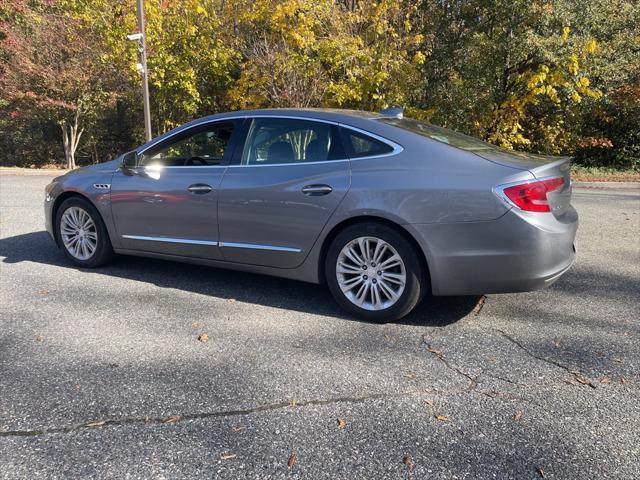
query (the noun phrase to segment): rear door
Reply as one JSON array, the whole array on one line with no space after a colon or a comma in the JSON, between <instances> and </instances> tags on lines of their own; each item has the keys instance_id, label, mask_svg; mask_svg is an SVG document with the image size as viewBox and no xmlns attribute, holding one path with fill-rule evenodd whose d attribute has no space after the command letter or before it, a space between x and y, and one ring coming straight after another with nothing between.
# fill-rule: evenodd
<instances>
[{"instance_id":1,"label":"rear door","mask_svg":"<svg viewBox=\"0 0 640 480\"><path fill-rule=\"evenodd\" d=\"M218 234L217 204L220 184L232 152L234 140L238 130L236 121L219 121L193 127L153 146L139 157L135 168L117 171L112 181L111 197L112 211L121 246L126 249L199 258L221 259Z\"/></svg>"},{"instance_id":2,"label":"rear door","mask_svg":"<svg viewBox=\"0 0 640 480\"><path fill-rule=\"evenodd\" d=\"M330 217L346 194L350 184L350 165L342 147L337 125L313 120L278 117L253 118L243 147L239 152L237 164L229 166L222 181L218 206L221 249L225 260L233 262L293 269L303 262Z\"/></svg>"}]
</instances>

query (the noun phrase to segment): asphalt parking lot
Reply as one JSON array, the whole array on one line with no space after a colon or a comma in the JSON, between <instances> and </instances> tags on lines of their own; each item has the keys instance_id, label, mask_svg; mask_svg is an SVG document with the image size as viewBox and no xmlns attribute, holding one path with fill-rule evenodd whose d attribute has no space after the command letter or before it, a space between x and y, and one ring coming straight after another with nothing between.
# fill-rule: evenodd
<instances>
[{"instance_id":1,"label":"asphalt parking lot","mask_svg":"<svg viewBox=\"0 0 640 480\"><path fill-rule=\"evenodd\" d=\"M432 299L398 324L376 325L345 318L324 287L267 277L126 256L101 270L79 270L68 265L44 232L42 213L43 189L50 176L0 176L0 478L324 478L328 479L391 478L640 478L640 189L576 188L573 202L581 216L576 265L551 288L535 293ZM205 332L209 341L197 340Z\"/></svg>"}]
</instances>

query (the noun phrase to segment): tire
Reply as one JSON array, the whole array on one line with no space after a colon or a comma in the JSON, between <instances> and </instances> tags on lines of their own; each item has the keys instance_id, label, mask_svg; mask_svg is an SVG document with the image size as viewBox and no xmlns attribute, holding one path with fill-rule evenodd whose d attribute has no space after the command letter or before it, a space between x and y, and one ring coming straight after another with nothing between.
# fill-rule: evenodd
<instances>
[{"instance_id":1,"label":"tire","mask_svg":"<svg viewBox=\"0 0 640 480\"><path fill-rule=\"evenodd\" d=\"M75 265L85 268L93 268L101 266L112 260L114 254L106 227L98 211L89 201L79 197L72 197L63 201L57 210L54 225L56 238L59 246L66 257ZM87 227L86 232L83 228L78 227L78 223L82 223ZM84 241L84 246L80 245L80 241ZM74 241L74 237L79 237Z\"/></svg>"},{"instance_id":2,"label":"tire","mask_svg":"<svg viewBox=\"0 0 640 480\"><path fill-rule=\"evenodd\" d=\"M368 321L380 323L395 321L409 314L419 302L427 289L427 281L422 262L412 243L401 233L392 227L380 223L368 222L355 224L347 227L334 238L329 247L325 259L325 273L328 286L337 303L350 314ZM356 273L354 267L358 263L367 263L359 266L361 270ZM400 258L400 265L396 265L395 255ZM380 252L375 248L379 244Z\"/></svg>"}]
</instances>

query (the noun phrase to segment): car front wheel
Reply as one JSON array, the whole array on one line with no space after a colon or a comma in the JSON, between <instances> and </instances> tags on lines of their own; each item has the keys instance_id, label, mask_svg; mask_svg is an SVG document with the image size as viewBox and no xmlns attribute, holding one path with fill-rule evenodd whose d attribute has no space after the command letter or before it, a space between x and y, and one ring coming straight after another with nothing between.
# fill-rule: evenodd
<instances>
[{"instance_id":1,"label":"car front wheel","mask_svg":"<svg viewBox=\"0 0 640 480\"><path fill-rule=\"evenodd\" d=\"M329 247L325 261L325 269L328 286L337 302L348 312L363 319L377 322L394 321L408 314L416 305L426 291L426 281L421 261L413 245L399 232L392 227L375 223L363 223L350 226L338 234Z\"/></svg>"},{"instance_id":2,"label":"car front wheel","mask_svg":"<svg viewBox=\"0 0 640 480\"><path fill-rule=\"evenodd\" d=\"M66 257L78 266L91 268L105 264L112 258L113 252L106 228L97 210L88 201L78 197L72 197L65 200L57 210L55 223L58 242Z\"/></svg>"}]
</instances>

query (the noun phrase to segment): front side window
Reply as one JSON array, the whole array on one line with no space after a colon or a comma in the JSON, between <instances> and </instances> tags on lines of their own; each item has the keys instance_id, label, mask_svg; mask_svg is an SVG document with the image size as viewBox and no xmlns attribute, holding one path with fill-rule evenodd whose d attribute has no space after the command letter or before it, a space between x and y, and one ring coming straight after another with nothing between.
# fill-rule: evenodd
<instances>
[{"instance_id":1,"label":"front side window","mask_svg":"<svg viewBox=\"0 0 640 480\"><path fill-rule=\"evenodd\" d=\"M340 140L337 126L326 123L300 119L272 118L258 118L253 121L247 137L242 159L242 165L263 165L313 162L346 159Z\"/></svg>"},{"instance_id":2,"label":"front side window","mask_svg":"<svg viewBox=\"0 0 640 480\"><path fill-rule=\"evenodd\" d=\"M172 166L209 166L221 164L233 132L234 123L219 123L197 127L177 136L152 148L143 155L139 165L146 166L156 165L165 167Z\"/></svg>"}]
</instances>

